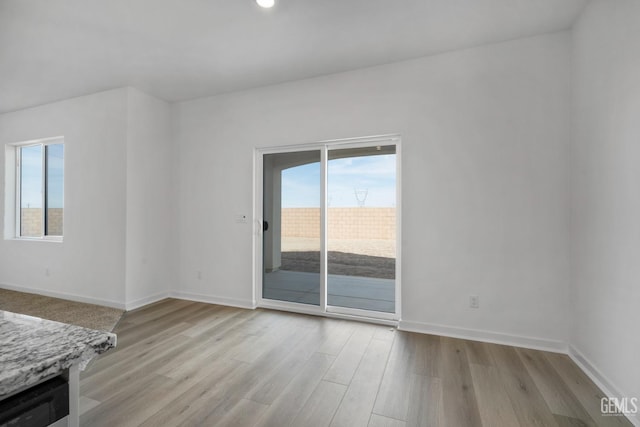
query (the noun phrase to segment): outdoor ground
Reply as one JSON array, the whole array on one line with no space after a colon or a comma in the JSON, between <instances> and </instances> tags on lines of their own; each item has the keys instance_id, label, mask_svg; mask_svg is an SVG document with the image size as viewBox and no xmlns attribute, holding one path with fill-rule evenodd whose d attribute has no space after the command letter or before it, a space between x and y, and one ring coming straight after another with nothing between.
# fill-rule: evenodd
<instances>
[{"instance_id":1,"label":"outdoor ground","mask_svg":"<svg viewBox=\"0 0 640 427\"><path fill-rule=\"evenodd\" d=\"M328 274L391 279L395 279L395 241L387 240L333 240L328 241ZM318 239L300 238L282 238L282 261L281 270L319 273L320 256Z\"/></svg>"}]
</instances>

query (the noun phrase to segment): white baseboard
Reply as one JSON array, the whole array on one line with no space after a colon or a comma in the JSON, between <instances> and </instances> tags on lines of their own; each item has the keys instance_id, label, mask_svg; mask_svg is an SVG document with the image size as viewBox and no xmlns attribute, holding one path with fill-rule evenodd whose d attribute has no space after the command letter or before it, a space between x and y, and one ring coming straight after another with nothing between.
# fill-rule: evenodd
<instances>
[{"instance_id":1,"label":"white baseboard","mask_svg":"<svg viewBox=\"0 0 640 427\"><path fill-rule=\"evenodd\" d=\"M132 301L124 303L103 299L83 296L75 294L66 293L37 288L30 288L22 286L0 283L0 288L3 289L46 296L80 302L105 306L130 311L153 303L169 297L193 301L251 309L257 308L253 301L232 298L173 291L162 292Z\"/></svg>"},{"instance_id":2,"label":"white baseboard","mask_svg":"<svg viewBox=\"0 0 640 427\"><path fill-rule=\"evenodd\" d=\"M110 307L124 310L126 307L125 303L109 300L84 296L73 294L53 291L37 288L26 288L28 287L0 283L0 288L8 290L23 292L63 299L79 302L92 304Z\"/></svg>"},{"instance_id":3,"label":"white baseboard","mask_svg":"<svg viewBox=\"0 0 640 427\"><path fill-rule=\"evenodd\" d=\"M499 344L566 354L568 349L567 343L561 341L552 340L505 334L489 331L469 329L449 326L411 321L401 320L398 326L399 330L457 338Z\"/></svg>"},{"instance_id":4,"label":"white baseboard","mask_svg":"<svg viewBox=\"0 0 640 427\"><path fill-rule=\"evenodd\" d=\"M612 381L607 378L581 351L574 346L570 344L568 351L569 356L580 368L601 390L607 397L614 397L619 399L626 397L640 397L640 396L631 396L621 392L619 388L614 385ZM640 416L636 415L637 416L627 416L627 418L635 427L640 427Z\"/></svg>"},{"instance_id":5,"label":"white baseboard","mask_svg":"<svg viewBox=\"0 0 640 427\"><path fill-rule=\"evenodd\" d=\"M186 292L171 291L168 297L192 301L214 304L223 305L247 309L255 309L257 306L255 302L248 300L216 296L190 293Z\"/></svg>"},{"instance_id":6,"label":"white baseboard","mask_svg":"<svg viewBox=\"0 0 640 427\"><path fill-rule=\"evenodd\" d=\"M148 305L167 298L171 295L169 291L164 291L166 292L162 292L146 297L142 298L132 301L126 303L126 310L129 311Z\"/></svg>"}]
</instances>

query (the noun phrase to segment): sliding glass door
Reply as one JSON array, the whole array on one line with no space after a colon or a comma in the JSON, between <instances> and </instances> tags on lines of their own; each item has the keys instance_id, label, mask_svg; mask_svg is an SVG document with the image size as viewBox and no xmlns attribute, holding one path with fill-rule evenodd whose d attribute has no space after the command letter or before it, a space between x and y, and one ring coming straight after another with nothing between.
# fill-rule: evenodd
<instances>
[{"instance_id":1,"label":"sliding glass door","mask_svg":"<svg viewBox=\"0 0 640 427\"><path fill-rule=\"evenodd\" d=\"M395 145L328 150L327 197L327 263L328 267L327 286L327 305L332 306L391 313L395 313L396 220L396 154Z\"/></svg>"},{"instance_id":2,"label":"sliding glass door","mask_svg":"<svg viewBox=\"0 0 640 427\"><path fill-rule=\"evenodd\" d=\"M399 316L398 252L396 247L398 235L398 193L397 164L398 138L387 137L372 140L324 143L292 149L257 150L259 172L257 184L261 191L257 198L259 209L257 263L260 267L257 277L259 303L264 306L322 312L329 312L392 319Z\"/></svg>"},{"instance_id":3,"label":"sliding glass door","mask_svg":"<svg viewBox=\"0 0 640 427\"><path fill-rule=\"evenodd\" d=\"M321 239L320 226L321 174L320 151L301 151L269 154L263 155L263 278L262 297L268 299L320 306L320 295Z\"/></svg>"}]
</instances>

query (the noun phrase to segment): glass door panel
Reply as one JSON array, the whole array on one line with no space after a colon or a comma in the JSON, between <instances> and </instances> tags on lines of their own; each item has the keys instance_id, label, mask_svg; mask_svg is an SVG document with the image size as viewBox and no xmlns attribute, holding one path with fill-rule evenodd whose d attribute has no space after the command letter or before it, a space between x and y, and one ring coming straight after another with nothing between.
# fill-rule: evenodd
<instances>
[{"instance_id":1,"label":"glass door panel","mask_svg":"<svg viewBox=\"0 0 640 427\"><path fill-rule=\"evenodd\" d=\"M43 181L42 170L42 145L20 147L20 160L21 164L20 175L20 236L25 237L41 237L43 234L42 214L43 210L42 199L43 190L42 185Z\"/></svg>"},{"instance_id":2,"label":"glass door panel","mask_svg":"<svg viewBox=\"0 0 640 427\"><path fill-rule=\"evenodd\" d=\"M371 311L395 313L396 245L396 152L395 145L358 148L329 149L327 171L327 305Z\"/></svg>"},{"instance_id":3,"label":"glass door panel","mask_svg":"<svg viewBox=\"0 0 640 427\"><path fill-rule=\"evenodd\" d=\"M321 197L321 150L268 154L263 155L263 283L262 295L264 299L268 299L320 306L320 279L321 265L320 261L321 237L320 219L321 215L320 201Z\"/></svg>"}]
</instances>

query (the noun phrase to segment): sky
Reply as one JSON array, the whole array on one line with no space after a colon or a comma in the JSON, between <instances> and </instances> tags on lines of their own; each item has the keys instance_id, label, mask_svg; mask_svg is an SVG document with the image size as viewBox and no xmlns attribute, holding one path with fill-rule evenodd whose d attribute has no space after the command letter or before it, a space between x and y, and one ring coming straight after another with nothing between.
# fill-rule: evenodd
<instances>
[{"instance_id":1,"label":"sky","mask_svg":"<svg viewBox=\"0 0 640 427\"><path fill-rule=\"evenodd\" d=\"M21 208L42 208L42 146L40 145L21 147L21 185L22 189L21 200ZM52 144L48 146L48 207L53 208L63 208L63 164L64 146L61 144Z\"/></svg>"},{"instance_id":2,"label":"sky","mask_svg":"<svg viewBox=\"0 0 640 427\"><path fill-rule=\"evenodd\" d=\"M395 189L396 161L395 154L386 155L355 157L330 160L328 164L328 207L357 207L361 201L364 207L395 207L396 203ZM282 174L282 208L301 207L320 207L320 163L313 163L284 170Z\"/></svg>"}]
</instances>

